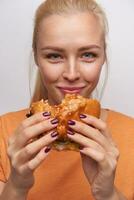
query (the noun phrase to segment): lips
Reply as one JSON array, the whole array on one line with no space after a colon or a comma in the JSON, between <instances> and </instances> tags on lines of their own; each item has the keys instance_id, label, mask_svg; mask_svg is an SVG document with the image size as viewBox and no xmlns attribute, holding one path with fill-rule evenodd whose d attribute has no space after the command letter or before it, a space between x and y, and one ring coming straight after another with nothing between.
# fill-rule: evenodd
<instances>
[{"instance_id":1,"label":"lips","mask_svg":"<svg viewBox=\"0 0 134 200\"><path fill-rule=\"evenodd\" d=\"M84 87L58 87L62 93L66 94L67 92L69 94L80 93L81 91Z\"/></svg>"}]
</instances>

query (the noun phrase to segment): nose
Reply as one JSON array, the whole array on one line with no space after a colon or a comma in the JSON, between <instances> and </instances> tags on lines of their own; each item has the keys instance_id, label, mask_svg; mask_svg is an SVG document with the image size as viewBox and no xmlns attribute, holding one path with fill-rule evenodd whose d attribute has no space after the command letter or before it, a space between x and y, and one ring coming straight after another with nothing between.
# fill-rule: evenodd
<instances>
[{"instance_id":1,"label":"nose","mask_svg":"<svg viewBox=\"0 0 134 200\"><path fill-rule=\"evenodd\" d=\"M71 61L67 63L63 73L63 78L71 82L73 82L77 80L79 80L80 76L80 73L79 68L76 62L77 61L72 60Z\"/></svg>"}]
</instances>

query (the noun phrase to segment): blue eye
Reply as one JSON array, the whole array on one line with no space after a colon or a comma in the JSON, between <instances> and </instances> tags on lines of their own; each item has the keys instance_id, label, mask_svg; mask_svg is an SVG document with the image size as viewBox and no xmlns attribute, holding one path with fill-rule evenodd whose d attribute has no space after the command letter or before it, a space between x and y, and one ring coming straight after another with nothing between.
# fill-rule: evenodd
<instances>
[{"instance_id":1,"label":"blue eye","mask_svg":"<svg viewBox=\"0 0 134 200\"><path fill-rule=\"evenodd\" d=\"M98 54L93 52L86 52L82 54L81 57L82 62L85 62L90 63L95 62L95 61L98 56Z\"/></svg>"},{"instance_id":2,"label":"blue eye","mask_svg":"<svg viewBox=\"0 0 134 200\"><path fill-rule=\"evenodd\" d=\"M95 53L87 52L83 54L82 57L85 58L83 57L90 59L97 57L96 56L96 54Z\"/></svg>"},{"instance_id":3,"label":"blue eye","mask_svg":"<svg viewBox=\"0 0 134 200\"><path fill-rule=\"evenodd\" d=\"M46 56L49 60L50 59L54 60L61 59L61 56L59 54L53 53L51 53Z\"/></svg>"}]
</instances>

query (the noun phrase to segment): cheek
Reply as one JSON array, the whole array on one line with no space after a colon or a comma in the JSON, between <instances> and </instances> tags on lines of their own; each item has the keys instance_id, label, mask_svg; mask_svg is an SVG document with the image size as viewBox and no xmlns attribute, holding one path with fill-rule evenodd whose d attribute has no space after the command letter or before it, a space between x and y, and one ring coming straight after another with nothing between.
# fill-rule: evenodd
<instances>
[{"instance_id":1,"label":"cheek","mask_svg":"<svg viewBox=\"0 0 134 200\"><path fill-rule=\"evenodd\" d=\"M47 64L42 64L44 65L40 65L39 68L41 75L45 83L49 83L56 82L59 78L61 74L62 69L58 66L54 66Z\"/></svg>"},{"instance_id":2,"label":"cheek","mask_svg":"<svg viewBox=\"0 0 134 200\"><path fill-rule=\"evenodd\" d=\"M96 64L97 65L93 64L89 64L85 66L83 70L83 74L84 78L87 82L91 82L98 81L100 74L102 66L101 68L101 66Z\"/></svg>"}]
</instances>

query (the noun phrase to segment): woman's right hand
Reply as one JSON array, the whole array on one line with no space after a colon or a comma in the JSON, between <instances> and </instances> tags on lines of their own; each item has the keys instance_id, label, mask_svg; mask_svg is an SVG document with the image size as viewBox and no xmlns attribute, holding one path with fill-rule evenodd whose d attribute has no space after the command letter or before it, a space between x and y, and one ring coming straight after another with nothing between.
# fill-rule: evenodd
<instances>
[{"instance_id":1,"label":"woman's right hand","mask_svg":"<svg viewBox=\"0 0 134 200\"><path fill-rule=\"evenodd\" d=\"M32 186L33 186L34 182L34 177L33 173L34 171L41 163L46 157L47 156L50 149L49 145L58 138L58 133L56 132L56 128L58 124L58 120L50 118L49 113L38 113L24 120L19 126L13 135L9 138L8 147L8 154L11 164L11 171L9 179L10 184L12 184L12 187L16 190L21 192L23 191L27 191L27 193ZM37 137L43 133L48 133L36 140L33 140ZM33 142L28 142L31 141Z\"/></svg>"}]
</instances>

